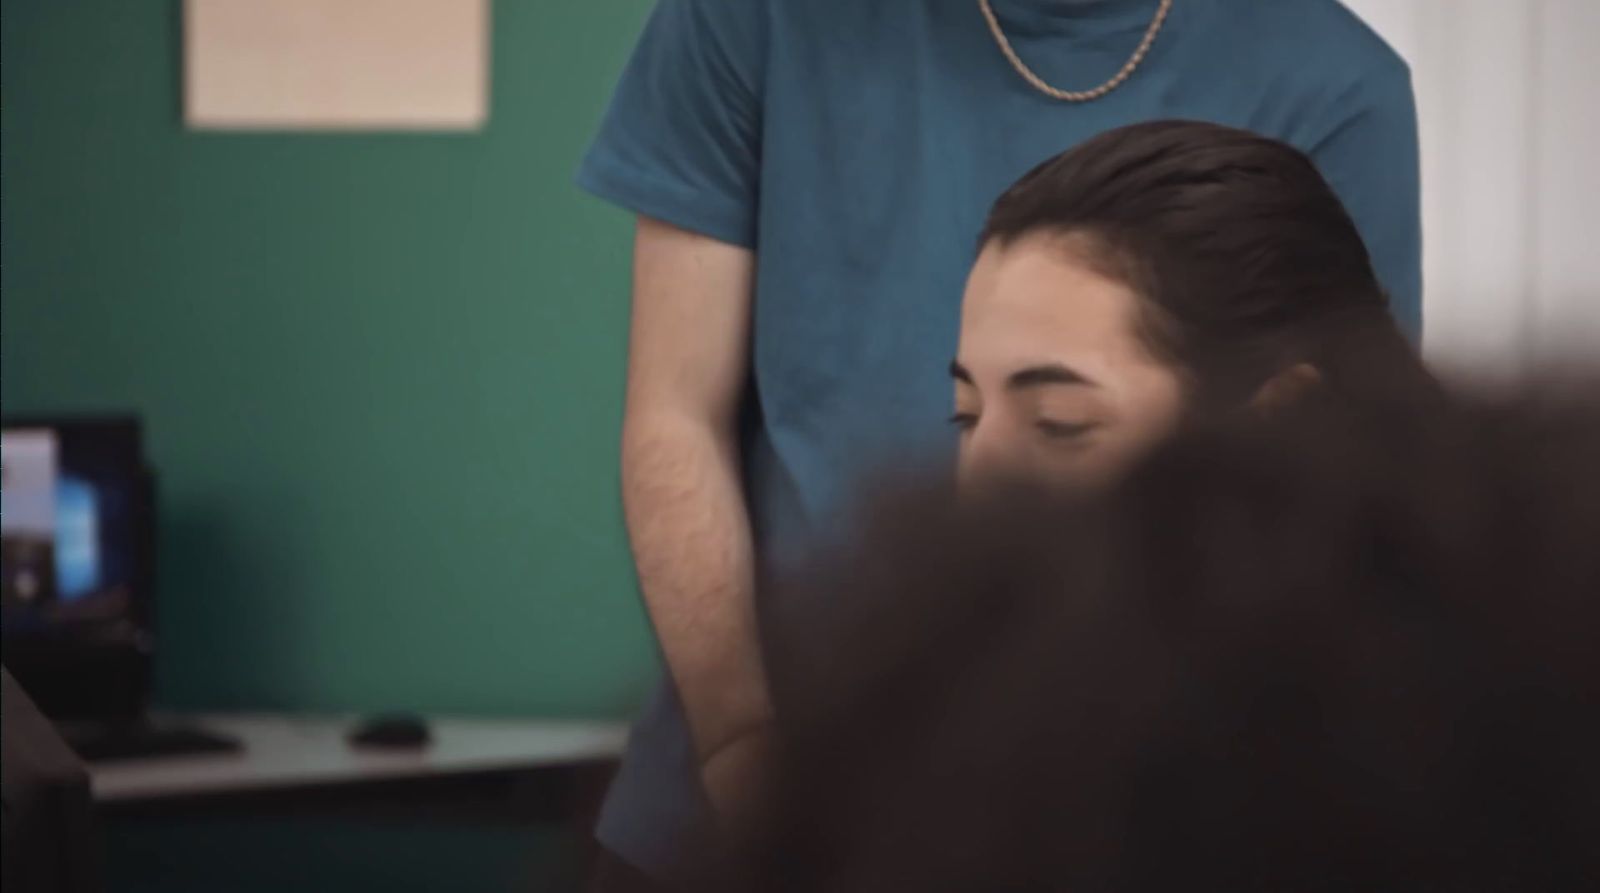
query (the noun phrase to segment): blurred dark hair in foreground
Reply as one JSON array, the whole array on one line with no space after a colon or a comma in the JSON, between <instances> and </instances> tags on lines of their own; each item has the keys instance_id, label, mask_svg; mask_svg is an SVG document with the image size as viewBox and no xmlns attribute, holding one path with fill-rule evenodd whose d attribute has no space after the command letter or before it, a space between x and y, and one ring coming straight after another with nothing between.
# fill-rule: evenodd
<instances>
[{"instance_id":1,"label":"blurred dark hair in foreground","mask_svg":"<svg viewBox=\"0 0 1600 893\"><path fill-rule=\"evenodd\" d=\"M931 490L888 500L858 547L811 578L779 588L784 620L766 629L780 747L766 827L740 852L729 888L758 890L1351 891L1600 890L1600 398L1600 388L1564 387L1497 400L1454 400L1431 410L1304 411L1186 431L1156 451L1110 491L1072 496L1022 488L962 500Z\"/></svg>"}]
</instances>

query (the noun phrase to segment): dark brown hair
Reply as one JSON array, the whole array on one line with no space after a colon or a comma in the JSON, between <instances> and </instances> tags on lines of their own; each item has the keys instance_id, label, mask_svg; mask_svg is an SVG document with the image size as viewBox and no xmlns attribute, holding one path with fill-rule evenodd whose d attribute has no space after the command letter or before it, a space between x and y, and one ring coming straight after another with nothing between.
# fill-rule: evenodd
<instances>
[{"instance_id":1,"label":"dark brown hair","mask_svg":"<svg viewBox=\"0 0 1600 893\"><path fill-rule=\"evenodd\" d=\"M1417 358L1387 313L1387 301L1355 223L1310 159L1290 145L1239 129L1191 121L1160 121L1123 127L1101 134L1038 165L995 202L982 231L981 244L1004 243L1038 232L1076 236L1080 255L1104 274L1130 285L1144 300L1140 329L1156 353L1191 374L1196 399L1207 404L1237 405L1278 372L1301 361L1316 366L1335 389L1393 386L1395 376L1413 380L1422 374Z\"/></svg>"},{"instance_id":2,"label":"dark brown hair","mask_svg":"<svg viewBox=\"0 0 1600 893\"><path fill-rule=\"evenodd\" d=\"M892 502L847 557L773 594L792 606L765 639L781 743L769 831L742 852L730 889L781 891L993 890L1154 893L1177 891L1559 891L1600 888L1600 659L1592 643L1600 618L1600 402L1554 406L1542 398L1435 408L1423 414L1335 413L1192 427L1156 449L1110 491L1077 495L1025 490L954 502L939 490Z\"/></svg>"}]
</instances>

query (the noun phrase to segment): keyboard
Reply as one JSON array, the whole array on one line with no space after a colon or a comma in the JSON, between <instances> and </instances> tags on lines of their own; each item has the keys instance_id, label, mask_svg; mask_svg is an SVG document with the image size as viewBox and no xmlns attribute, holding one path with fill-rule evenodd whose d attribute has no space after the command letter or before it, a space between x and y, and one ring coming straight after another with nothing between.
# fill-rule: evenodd
<instances>
[{"instance_id":1,"label":"keyboard","mask_svg":"<svg viewBox=\"0 0 1600 893\"><path fill-rule=\"evenodd\" d=\"M243 746L237 738L188 726L142 724L98 727L86 730L78 730L67 736L68 742L81 759L94 764L112 761L238 752Z\"/></svg>"}]
</instances>

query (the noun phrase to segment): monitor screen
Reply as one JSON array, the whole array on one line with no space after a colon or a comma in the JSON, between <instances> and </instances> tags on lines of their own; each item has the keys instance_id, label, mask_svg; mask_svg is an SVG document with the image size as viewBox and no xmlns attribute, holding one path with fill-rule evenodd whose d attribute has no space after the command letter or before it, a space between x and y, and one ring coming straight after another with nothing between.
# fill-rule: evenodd
<instances>
[{"instance_id":1,"label":"monitor screen","mask_svg":"<svg viewBox=\"0 0 1600 893\"><path fill-rule=\"evenodd\" d=\"M3 626L6 639L65 633L132 631L141 621L147 556L143 551L149 533L148 476L141 453L137 420L116 418L6 422L0 441L0 536L3 541Z\"/></svg>"}]
</instances>

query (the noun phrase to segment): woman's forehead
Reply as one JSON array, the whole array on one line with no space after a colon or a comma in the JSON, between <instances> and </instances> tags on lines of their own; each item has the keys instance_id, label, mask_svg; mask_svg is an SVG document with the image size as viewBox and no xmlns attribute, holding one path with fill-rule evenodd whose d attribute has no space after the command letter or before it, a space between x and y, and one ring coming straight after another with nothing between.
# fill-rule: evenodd
<instances>
[{"instance_id":1,"label":"woman's forehead","mask_svg":"<svg viewBox=\"0 0 1600 893\"><path fill-rule=\"evenodd\" d=\"M991 373L1003 371L997 368L1051 362L1102 367L1136 359L1144 352L1136 332L1137 298L1129 287L1098 272L1060 244L1060 238L1024 237L1004 246L994 245L984 250L974 268L964 301L961 348L963 362L988 367Z\"/></svg>"}]
</instances>

